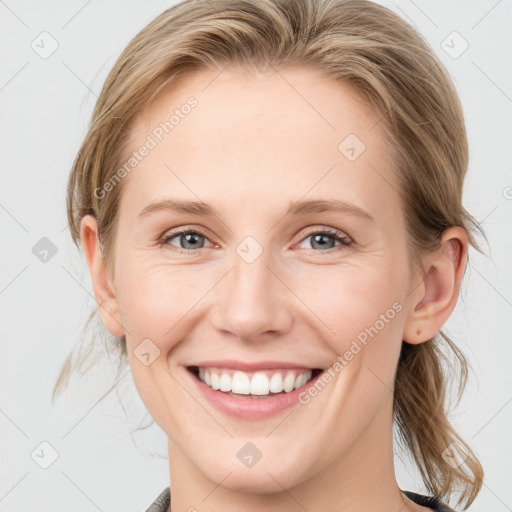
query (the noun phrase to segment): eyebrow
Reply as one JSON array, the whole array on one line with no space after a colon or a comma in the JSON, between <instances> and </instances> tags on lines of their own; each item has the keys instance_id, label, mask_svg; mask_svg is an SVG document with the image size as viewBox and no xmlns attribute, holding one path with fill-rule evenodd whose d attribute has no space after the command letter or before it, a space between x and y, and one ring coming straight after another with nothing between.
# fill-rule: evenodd
<instances>
[{"instance_id":1,"label":"eyebrow","mask_svg":"<svg viewBox=\"0 0 512 512\"><path fill-rule=\"evenodd\" d=\"M288 210L287 215L302 215L327 211L336 211L362 217L372 221L375 219L365 210L351 203L340 200L309 200L307 201L302 201L292 202Z\"/></svg>"},{"instance_id":2,"label":"eyebrow","mask_svg":"<svg viewBox=\"0 0 512 512\"><path fill-rule=\"evenodd\" d=\"M219 216L217 210L213 207L203 202L197 201L186 201L171 199L165 199L151 203L140 212L139 217L145 216L155 211L166 211L168 210L206 216Z\"/></svg>"},{"instance_id":3,"label":"eyebrow","mask_svg":"<svg viewBox=\"0 0 512 512\"><path fill-rule=\"evenodd\" d=\"M333 211L345 213L365 218L371 221L375 220L367 211L353 204L340 200L308 200L291 202L286 215L304 215L329 211ZM220 217L219 212L212 206L200 201L187 201L171 199L165 199L151 203L140 212L139 217L142 217L156 211L174 211L198 215Z\"/></svg>"}]
</instances>

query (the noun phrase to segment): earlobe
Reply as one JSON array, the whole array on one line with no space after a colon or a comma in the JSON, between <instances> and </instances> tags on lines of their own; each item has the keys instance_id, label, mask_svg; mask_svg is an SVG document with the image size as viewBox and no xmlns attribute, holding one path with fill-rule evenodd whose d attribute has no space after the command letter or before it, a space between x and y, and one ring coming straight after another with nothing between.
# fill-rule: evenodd
<instances>
[{"instance_id":1,"label":"earlobe","mask_svg":"<svg viewBox=\"0 0 512 512\"><path fill-rule=\"evenodd\" d=\"M467 261L467 254L468 240L466 231L459 227L451 227L444 232L441 238L439 247L435 252L427 254L424 259L425 274L422 281L410 295L410 306L406 324L404 328L403 338L407 343L416 344L432 339L440 330L451 315L457 302L460 286Z\"/></svg>"},{"instance_id":2,"label":"earlobe","mask_svg":"<svg viewBox=\"0 0 512 512\"><path fill-rule=\"evenodd\" d=\"M124 336L124 329L122 325L117 298L111 285L107 267L99 242L97 221L95 217L91 215L87 215L82 218L80 230L80 236L88 267L91 278L94 295L98 306L98 310L108 331L113 335L119 337Z\"/></svg>"}]
</instances>

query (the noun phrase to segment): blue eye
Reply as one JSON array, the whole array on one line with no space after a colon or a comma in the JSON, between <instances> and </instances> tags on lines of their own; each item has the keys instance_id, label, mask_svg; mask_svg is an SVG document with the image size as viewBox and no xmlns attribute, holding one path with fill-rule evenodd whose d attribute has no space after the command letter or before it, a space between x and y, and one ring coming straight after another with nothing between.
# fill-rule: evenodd
<instances>
[{"instance_id":1,"label":"blue eye","mask_svg":"<svg viewBox=\"0 0 512 512\"><path fill-rule=\"evenodd\" d=\"M352 242L348 237L343 235L336 230L326 229L322 229L324 230L315 231L309 234L303 241L311 239L311 245L313 249L320 249L321 252L324 252L335 247L336 242L339 242L339 245L344 246L350 246Z\"/></svg>"},{"instance_id":2,"label":"blue eye","mask_svg":"<svg viewBox=\"0 0 512 512\"><path fill-rule=\"evenodd\" d=\"M195 254L195 252L205 247L205 241L208 241L207 237L198 230L190 229L183 229L165 235L159 242L159 246L166 246L173 251L181 253ZM303 242L311 238L311 248L317 252L325 252L336 247L336 243L340 246L350 246L352 242L350 238L344 235L340 231L329 229L323 229L311 232L301 241ZM170 242L177 239L179 246Z\"/></svg>"},{"instance_id":3,"label":"blue eye","mask_svg":"<svg viewBox=\"0 0 512 512\"><path fill-rule=\"evenodd\" d=\"M177 231L166 235L160 242L161 246L166 244L175 247L175 245L171 244L171 240L178 239L180 244L175 250L179 252L188 252L203 248L204 246L204 241L207 240L206 236L196 230L186 229L187 230Z\"/></svg>"}]
</instances>

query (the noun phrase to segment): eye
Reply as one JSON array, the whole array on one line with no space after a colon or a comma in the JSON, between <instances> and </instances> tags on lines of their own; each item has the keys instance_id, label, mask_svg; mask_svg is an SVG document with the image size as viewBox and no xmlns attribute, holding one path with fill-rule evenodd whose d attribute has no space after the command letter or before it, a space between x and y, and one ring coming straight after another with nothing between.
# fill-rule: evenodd
<instances>
[{"instance_id":1,"label":"eye","mask_svg":"<svg viewBox=\"0 0 512 512\"><path fill-rule=\"evenodd\" d=\"M206 236L196 229L185 229L172 232L165 235L158 243L162 246L167 245L172 250L178 252L186 252L193 253L194 250L202 249L204 247L204 243L207 239ZM177 245L170 243L175 239L177 239Z\"/></svg>"},{"instance_id":2,"label":"eye","mask_svg":"<svg viewBox=\"0 0 512 512\"><path fill-rule=\"evenodd\" d=\"M160 246L165 246L175 252L182 253L193 254L197 251L205 247L205 242L209 240L205 235L196 229L186 228L188 229L176 230L163 236L158 242ZM311 248L317 252L326 252L337 246L350 246L352 243L351 239L339 231L332 229L326 228L310 232L306 237L302 239L302 244L307 240L311 239ZM177 243L171 243L176 239Z\"/></svg>"},{"instance_id":3,"label":"eye","mask_svg":"<svg viewBox=\"0 0 512 512\"><path fill-rule=\"evenodd\" d=\"M310 232L306 238L304 238L302 243L310 239L311 241L311 248L320 250L320 252L325 252L335 247L336 242L338 242L339 246L350 246L352 242L350 238L345 235L341 232L331 229L322 229L316 231Z\"/></svg>"}]
</instances>

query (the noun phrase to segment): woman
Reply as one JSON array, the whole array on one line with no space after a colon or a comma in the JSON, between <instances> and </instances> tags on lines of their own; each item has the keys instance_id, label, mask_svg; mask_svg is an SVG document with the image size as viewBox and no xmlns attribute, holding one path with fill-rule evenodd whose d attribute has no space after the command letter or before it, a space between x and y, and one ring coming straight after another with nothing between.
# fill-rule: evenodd
<instances>
[{"instance_id":1,"label":"woman","mask_svg":"<svg viewBox=\"0 0 512 512\"><path fill-rule=\"evenodd\" d=\"M455 308L470 246L480 250L472 231L483 231L461 203L468 148L460 102L444 68L417 32L386 8L362 0L215 0L188 0L168 9L141 31L124 50L106 80L69 179L68 212L73 240L82 244L103 323L118 343L120 363L129 363L138 392L153 418L168 436L170 482L148 511L286 511L451 510L447 505L458 488L457 505L469 507L481 488L483 471L477 458L450 425L445 408L445 351L453 352L463 381L468 367L464 356L441 329ZM421 472L428 495L401 490L393 466L393 423ZM68 362L60 377L72 371Z\"/></svg>"}]
</instances>

